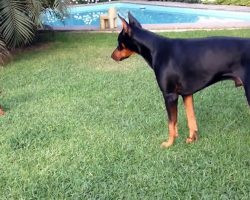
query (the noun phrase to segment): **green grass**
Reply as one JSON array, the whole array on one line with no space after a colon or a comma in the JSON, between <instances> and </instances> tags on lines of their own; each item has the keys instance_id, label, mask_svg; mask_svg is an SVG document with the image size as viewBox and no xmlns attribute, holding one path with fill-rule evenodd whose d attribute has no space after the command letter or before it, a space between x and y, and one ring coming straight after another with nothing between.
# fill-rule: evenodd
<instances>
[{"instance_id":1,"label":"green grass","mask_svg":"<svg viewBox=\"0 0 250 200\"><path fill-rule=\"evenodd\" d=\"M116 45L117 34L71 33L56 34L55 40L44 47L21 53L5 67L0 69L0 103L7 112L5 116L0 118L0 199L140 199L250 199L250 111L242 88L235 88L233 82L227 81L219 83L195 94L195 104L200 134L200 139L197 143L188 145L184 142L188 132L184 109L181 100L179 106L179 128L180 136L174 146L166 150L160 149L160 145L167 137L166 119L163 100L155 80L153 72L138 55L118 64L109 58ZM169 37L201 37L215 35L226 35L250 37L250 30L236 30L232 31L204 31L163 34Z\"/></svg>"}]
</instances>

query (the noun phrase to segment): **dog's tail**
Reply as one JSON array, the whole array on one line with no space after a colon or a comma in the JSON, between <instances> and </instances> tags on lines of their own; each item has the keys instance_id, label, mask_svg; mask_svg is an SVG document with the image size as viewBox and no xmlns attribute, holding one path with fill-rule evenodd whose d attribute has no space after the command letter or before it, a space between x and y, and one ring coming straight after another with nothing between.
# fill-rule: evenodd
<instances>
[{"instance_id":1,"label":"dog's tail","mask_svg":"<svg viewBox=\"0 0 250 200\"><path fill-rule=\"evenodd\" d=\"M250 106L250 67L246 74L245 78L243 82L244 87L246 96L249 106Z\"/></svg>"}]
</instances>

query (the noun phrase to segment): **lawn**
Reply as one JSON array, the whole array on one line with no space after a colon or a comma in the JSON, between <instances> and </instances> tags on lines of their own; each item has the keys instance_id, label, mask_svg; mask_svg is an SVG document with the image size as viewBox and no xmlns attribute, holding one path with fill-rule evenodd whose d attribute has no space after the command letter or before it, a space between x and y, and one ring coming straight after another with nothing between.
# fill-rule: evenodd
<instances>
[{"instance_id":1,"label":"lawn","mask_svg":"<svg viewBox=\"0 0 250 200\"><path fill-rule=\"evenodd\" d=\"M179 105L179 137L173 147L162 150L159 145L167 138L166 117L163 100L152 71L138 55L120 63L115 62L109 57L116 45L117 34L89 33L58 33L49 43L22 52L15 56L12 62L0 70L0 102L7 114L0 118L0 199L150 199L250 199L250 111L242 88L235 88L232 81L220 82L194 95L197 118L201 138L197 143L189 145L185 144L185 138L189 135L182 101ZM250 37L250 30L233 30L231 31L204 31L172 33L161 33L169 37L201 37L219 35Z\"/></svg>"}]
</instances>

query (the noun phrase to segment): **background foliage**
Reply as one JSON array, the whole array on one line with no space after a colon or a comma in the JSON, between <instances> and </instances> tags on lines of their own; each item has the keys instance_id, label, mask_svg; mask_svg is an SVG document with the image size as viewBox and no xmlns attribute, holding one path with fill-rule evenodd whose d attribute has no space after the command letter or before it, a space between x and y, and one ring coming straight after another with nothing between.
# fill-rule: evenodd
<instances>
[{"instance_id":1,"label":"background foliage","mask_svg":"<svg viewBox=\"0 0 250 200\"><path fill-rule=\"evenodd\" d=\"M40 19L40 14L46 9L50 9L55 12L58 16L62 16L66 14L66 6L69 2L69 0L24 0L20 1L12 0L1 0L0 3L0 62L3 62L3 57L8 54L7 50L26 45L30 43L33 39L35 35L38 28L42 26Z\"/></svg>"},{"instance_id":2,"label":"background foliage","mask_svg":"<svg viewBox=\"0 0 250 200\"><path fill-rule=\"evenodd\" d=\"M236 5L247 6L250 6L250 0L216 0L216 3L219 4Z\"/></svg>"},{"instance_id":3,"label":"background foliage","mask_svg":"<svg viewBox=\"0 0 250 200\"><path fill-rule=\"evenodd\" d=\"M192 3L199 3L202 1L200 0L157 0L160 1L165 1L178 2ZM154 0L148 0L151 1L156 1Z\"/></svg>"},{"instance_id":4,"label":"background foliage","mask_svg":"<svg viewBox=\"0 0 250 200\"><path fill-rule=\"evenodd\" d=\"M195 3L203 3L216 4L233 5L250 6L250 0L158 0L161 1L165 1L178 2ZM151 1L155 1L153 0L148 0Z\"/></svg>"}]
</instances>

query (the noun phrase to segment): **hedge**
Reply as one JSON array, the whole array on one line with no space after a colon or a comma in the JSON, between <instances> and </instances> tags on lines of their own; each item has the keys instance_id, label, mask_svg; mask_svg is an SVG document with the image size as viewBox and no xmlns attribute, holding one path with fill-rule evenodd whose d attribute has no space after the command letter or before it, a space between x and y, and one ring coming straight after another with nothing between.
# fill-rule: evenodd
<instances>
[{"instance_id":1,"label":"hedge","mask_svg":"<svg viewBox=\"0 0 250 200\"><path fill-rule=\"evenodd\" d=\"M249 6L250 6L250 0L157 0L160 1L167 1L178 2L195 3L202 3L215 4L232 5ZM153 0L147 0L150 1L155 1Z\"/></svg>"},{"instance_id":2,"label":"hedge","mask_svg":"<svg viewBox=\"0 0 250 200\"><path fill-rule=\"evenodd\" d=\"M250 6L250 0L157 0L160 1L166 1L177 2L194 3L198 3L211 4L215 4L232 5L249 6ZM88 2L84 0L71 0L72 3L78 2L80 4L84 4ZM97 2L106 2L109 0L100 0ZM147 0L150 1L158 1L156 0ZM116 0L111 0L114 1L118 1Z\"/></svg>"},{"instance_id":3,"label":"hedge","mask_svg":"<svg viewBox=\"0 0 250 200\"><path fill-rule=\"evenodd\" d=\"M250 6L250 0L216 0L217 5L218 4L233 5L248 6Z\"/></svg>"},{"instance_id":4,"label":"hedge","mask_svg":"<svg viewBox=\"0 0 250 200\"><path fill-rule=\"evenodd\" d=\"M178 2L192 3L201 3L201 0L157 0L160 1L165 1ZM147 0L150 1L156 1L154 0Z\"/></svg>"}]
</instances>

